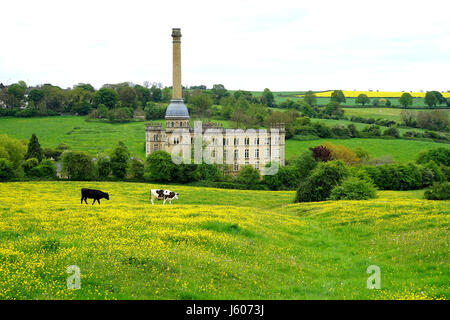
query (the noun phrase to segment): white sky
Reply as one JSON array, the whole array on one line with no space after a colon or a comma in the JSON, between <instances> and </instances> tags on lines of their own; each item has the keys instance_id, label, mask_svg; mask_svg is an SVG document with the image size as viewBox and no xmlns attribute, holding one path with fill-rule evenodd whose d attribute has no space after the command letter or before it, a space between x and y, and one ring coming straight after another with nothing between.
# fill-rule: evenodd
<instances>
[{"instance_id":1,"label":"white sky","mask_svg":"<svg viewBox=\"0 0 450 320\"><path fill-rule=\"evenodd\" d=\"M223 83L227 89L262 90L267 87L274 91L342 89L347 90L450 90L450 0L404 1L399 0L357 1L282 1L243 1L143 1L53 0L27 1L15 0L2 2L0 6L0 83L9 84L23 79L30 85L49 83L65 88L81 82L88 82L99 88L102 84L128 81L141 84L146 80L171 85L171 27L181 27L182 36L182 48L183 86Z\"/></svg>"}]
</instances>

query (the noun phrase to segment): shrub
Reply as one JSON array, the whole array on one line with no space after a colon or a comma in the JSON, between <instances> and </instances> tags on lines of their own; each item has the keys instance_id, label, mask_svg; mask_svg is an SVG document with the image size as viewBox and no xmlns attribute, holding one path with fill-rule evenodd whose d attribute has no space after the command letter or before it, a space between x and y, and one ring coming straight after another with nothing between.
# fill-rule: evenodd
<instances>
[{"instance_id":1,"label":"shrub","mask_svg":"<svg viewBox=\"0 0 450 320\"><path fill-rule=\"evenodd\" d=\"M108 177L111 172L111 164L110 157L102 154L99 154L97 157L97 164L98 174L99 178L104 178Z\"/></svg>"},{"instance_id":2,"label":"shrub","mask_svg":"<svg viewBox=\"0 0 450 320\"><path fill-rule=\"evenodd\" d=\"M329 142L325 142L324 145L331 153L331 159L334 160L341 160L345 162L346 164L351 165L358 163L360 160L357 156L355 152L352 151L348 148L342 145L333 145L333 144Z\"/></svg>"},{"instance_id":3,"label":"shrub","mask_svg":"<svg viewBox=\"0 0 450 320\"><path fill-rule=\"evenodd\" d=\"M259 170L255 169L252 165L246 165L241 168L237 177L237 181L240 183L248 185L252 185L257 184L260 182L260 175Z\"/></svg>"},{"instance_id":4,"label":"shrub","mask_svg":"<svg viewBox=\"0 0 450 320\"><path fill-rule=\"evenodd\" d=\"M365 127L362 131L363 135L369 137L381 136L381 131L379 126L377 125L372 124L372 125Z\"/></svg>"},{"instance_id":5,"label":"shrub","mask_svg":"<svg viewBox=\"0 0 450 320\"><path fill-rule=\"evenodd\" d=\"M154 152L153 152L147 157L146 162L145 168L144 179L151 181L158 181L163 182L172 181L175 173L176 168L174 163L172 161L171 155L167 152L163 150L159 150Z\"/></svg>"},{"instance_id":6,"label":"shrub","mask_svg":"<svg viewBox=\"0 0 450 320\"><path fill-rule=\"evenodd\" d=\"M425 191L424 195L426 199L431 200L450 200L450 182L446 181L447 182L438 183L432 184L434 185L430 189Z\"/></svg>"},{"instance_id":7,"label":"shrub","mask_svg":"<svg viewBox=\"0 0 450 320\"><path fill-rule=\"evenodd\" d=\"M119 142L115 149L113 151L111 155L111 168L112 174L116 177L120 179L123 179L126 175L130 154L126 146L121 142Z\"/></svg>"},{"instance_id":8,"label":"shrub","mask_svg":"<svg viewBox=\"0 0 450 320\"><path fill-rule=\"evenodd\" d=\"M341 184L333 188L330 195L330 200L365 200L377 197L376 196L376 190L373 184L367 181L359 179L355 177L350 177L344 180L343 180Z\"/></svg>"},{"instance_id":9,"label":"shrub","mask_svg":"<svg viewBox=\"0 0 450 320\"><path fill-rule=\"evenodd\" d=\"M329 161L333 158L331 156L331 152L329 149L322 145L320 145L313 148L309 148L310 151L312 151L312 154L315 160L324 162Z\"/></svg>"},{"instance_id":10,"label":"shrub","mask_svg":"<svg viewBox=\"0 0 450 320\"><path fill-rule=\"evenodd\" d=\"M8 181L12 179L14 177L13 164L12 162L4 158L0 158L0 181Z\"/></svg>"},{"instance_id":11,"label":"shrub","mask_svg":"<svg viewBox=\"0 0 450 320\"><path fill-rule=\"evenodd\" d=\"M220 181L222 178L222 174L220 168L215 164L209 164L202 162L204 163L199 164L197 168L198 172L198 177L200 180L215 181Z\"/></svg>"},{"instance_id":12,"label":"shrub","mask_svg":"<svg viewBox=\"0 0 450 320\"><path fill-rule=\"evenodd\" d=\"M305 178L310 175L311 171L316 167L317 163L311 151L307 151L303 153L296 159L295 159L293 163L299 172L300 179L301 178Z\"/></svg>"},{"instance_id":13,"label":"shrub","mask_svg":"<svg viewBox=\"0 0 450 320\"><path fill-rule=\"evenodd\" d=\"M29 142L28 147L27 154L25 155L25 159L35 158L38 159L39 163L42 160L43 156L42 150L39 143L37 138L35 134L32 134L32 136Z\"/></svg>"},{"instance_id":14,"label":"shrub","mask_svg":"<svg viewBox=\"0 0 450 320\"><path fill-rule=\"evenodd\" d=\"M38 166L39 164L39 163L38 159L34 158L32 158L25 160L22 164L22 166L26 175L28 176L30 173L31 169Z\"/></svg>"},{"instance_id":15,"label":"shrub","mask_svg":"<svg viewBox=\"0 0 450 320\"><path fill-rule=\"evenodd\" d=\"M263 182L268 186L270 190L294 190L297 188L300 181L300 173L296 166L282 166L275 175L265 175L263 178Z\"/></svg>"},{"instance_id":16,"label":"shrub","mask_svg":"<svg viewBox=\"0 0 450 320\"><path fill-rule=\"evenodd\" d=\"M90 180L96 177L96 169L93 161L90 155L83 152L74 151L64 152L62 159L62 171L69 179L76 180Z\"/></svg>"},{"instance_id":17,"label":"shrub","mask_svg":"<svg viewBox=\"0 0 450 320\"><path fill-rule=\"evenodd\" d=\"M327 199L330 195L332 189L345 178L348 176L349 172L347 166L341 161L322 162L315 168L311 174L305 181L301 182L297 191L295 202L301 202L322 201Z\"/></svg>"},{"instance_id":18,"label":"shrub","mask_svg":"<svg viewBox=\"0 0 450 320\"><path fill-rule=\"evenodd\" d=\"M197 164L186 164L182 163L177 166L175 181L176 180L177 182L186 183L191 182L199 180L200 173L199 173Z\"/></svg>"},{"instance_id":19,"label":"shrub","mask_svg":"<svg viewBox=\"0 0 450 320\"><path fill-rule=\"evenodd\" d=\"M136 157L132 157L130 161L129 172L131 178L140 179L142 179L144 175L144 164L142 160Z\"/></svg>"},{"instance_id":20,"label":"shrub","mask_svg":"<svg viewBox=\"0 0 450 320\"><path fill-rule=\"evenodd\" d=\"M372 179L377 187L384 190L412 190L422 188L422 171L420 167L412 163L407 164L390 164L373 167L366 167L364 168Z\"/></svg>"},{"instance_id":21,"label":"shrub","mask_svg":"<svg viewBox=\"0 0 450 320\"><path fill-rule=\"evenodd\" d=\"M28 176L38 178L52 178L52 179L56 178L56 167L52 160L48 159L44 159L39 165L34 167L29 170Z\"/></svg>"},{"instance_id":22,"label":"shrub","mask_svg":"<svg viewBox=\"0 0 450 320\"><path fill-rule=\"evenodd\" d=\"M430 161L434 161L436 164L441 165L450 166L450 148L440 147L438 148L433 149L426 151L424 151L420 153L417 159L417 163L422 164L428 163Z\"/></svg>"},{"instance_id":23,"label":"shrub","mask_svg":"<svg viewBox=\"0 0 450 320\"><path fill-rule=\"evenodd\" d=\"M400 136L398 129L394 126L387 128L383 133L384 136L391 136L395 138L399 138Z\"/></svg>"}]
</instances>

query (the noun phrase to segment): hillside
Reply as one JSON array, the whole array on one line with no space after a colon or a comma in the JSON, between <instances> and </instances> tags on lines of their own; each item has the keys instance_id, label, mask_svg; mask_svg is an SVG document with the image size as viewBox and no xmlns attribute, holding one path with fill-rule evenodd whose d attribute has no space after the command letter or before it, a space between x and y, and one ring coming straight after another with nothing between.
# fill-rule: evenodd
<instances>
[{"instance_id":1,"label":"hillside","mask_svg":"<svg viewBox=\"0 0 450 320\"><path fill-rule=\"evenodd\" d=\"M424 299L449 298L448 245L449 201L435 202L421 199L423 191L403 192L380 192L378 199L367 201L350 201L292 204L294 192L245 191L175 186L162 186L180 193L180 198L171 205L149 204L149 191L154 185L135 183L65 182L0 183L0 299L55 299L59 298L94 299L199 299ZM80 187L97 188L110 193L110 201L102 200L100 205L80 205ZM67 265L78 265L81 269L81 290L66 290ZM381 290L366 289L367 267L375 264L381 268Z\"/></svg>"}]
</instances>

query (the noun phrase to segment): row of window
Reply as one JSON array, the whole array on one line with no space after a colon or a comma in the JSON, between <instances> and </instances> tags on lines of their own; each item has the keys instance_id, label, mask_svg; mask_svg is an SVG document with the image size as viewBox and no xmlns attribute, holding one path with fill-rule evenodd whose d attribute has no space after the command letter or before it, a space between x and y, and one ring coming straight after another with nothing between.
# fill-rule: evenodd
<instances>
[{"instance_id":1,"label":"row of window","mask_svg":"<svg viewBox=\"0 0 450 320\"><path fill-rule=\"evenodd\" d=\"M182 138L178 137L174 137L173 140L173 144L179 144ZM223 141L223 145L225 146L229 146L229 139L224 137ZM264 145L270 145L271 141L271 138L265 138ZM233 143L235 146L239 145L239 138L234 138ZM244 145L250 145L250 138L245 138L244 141ZM161 137L161 135L154 135L154 141L160 141ZM258 138L254 138L254 142L255 146L260 144L260 139ZM213 145L217 145L218 139L216 138L212 138L212 143ZM275 144L279 144L279 137L275 137ZM191 144L194 144L194 139L192 136L191 140Z\"/></svg>"}]
</instances>

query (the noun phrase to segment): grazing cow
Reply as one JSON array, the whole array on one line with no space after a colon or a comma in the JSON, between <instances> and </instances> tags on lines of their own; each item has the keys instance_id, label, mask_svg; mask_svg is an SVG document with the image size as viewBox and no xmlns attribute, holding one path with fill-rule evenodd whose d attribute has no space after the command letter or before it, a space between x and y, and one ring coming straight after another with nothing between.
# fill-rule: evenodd
<instances>
[{"instance_id":1,"label":"grazing cow","mask_svg":"<svg viewBox=\"0 0 450 320\"><path fill-rule=\"evenodd\" d=\"M104 198L108 200L109 200L109 194L107 193L105 193L99 190L90 189L82 188L81 191L81 204L83 203L83 199L87 205L87 203L86 199L88 198L92 199L93 198L94 200L92 204L93 205L96 200L100 206L100 199Z\"/></svg>"},{"instance_id":2,"label":"grazing cow","mask_svg":"<svg viewBox=\"0 0 450 320\"><path fill-rule=\"evenodd\" d=\"M163 205L165 204L166 200L168 200L170 204L172 200L178 199L178 193L173 192L169 190L155 189L151 189L150 194L152 205L154 204L154 199L163 200L164 200Z\"/></svg>"}]
</instances>

